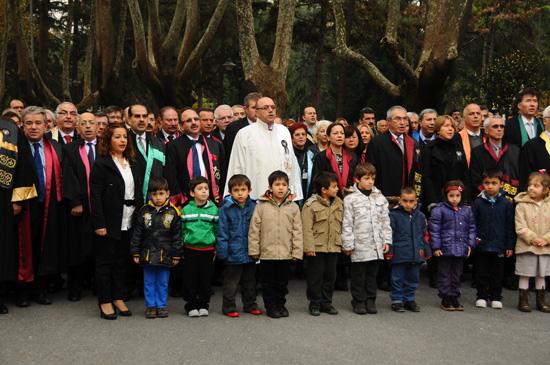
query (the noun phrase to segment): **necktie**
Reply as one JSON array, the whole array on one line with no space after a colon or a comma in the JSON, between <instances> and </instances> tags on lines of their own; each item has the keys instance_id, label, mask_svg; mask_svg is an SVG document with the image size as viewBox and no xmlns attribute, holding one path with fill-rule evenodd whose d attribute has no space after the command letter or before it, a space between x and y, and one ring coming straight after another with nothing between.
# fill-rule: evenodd
<instances>
[{"instance_id":1,"label":"necktie","mask_svg":"<svg viewBox=\"0 0 550 365\"><path fill-rule=\"evenodd\" d=\"M527 127L528 131L529 139L530 139L534 138L535 134L533 126L533 123L531 122L529 123L527 123L528 129Z\"/></svg>"},{"instance_id":2,"label":"necktie","mask_svg":"<svg viewBox=\"0 0 550 365\"><path fill-rule=\"evenodd\" d=\"M168 141L172 141L174 138L174 136L172 135L168 135Z\"/></svg>"},{"instance_id":3,"label":"necktie","mask_svg":"<svg viewBox=\"0 0 550 365\"><path fill-rule=\"evenodd\" d=\"M44 202L45 198L45 187L44 170L42 161L40 153L40 149L41 145L37 142L33 143L34 149L34 159L38 177L38 199L40 203Z\"/></svg>"},{"instance_id":4,"label":"necktie","mask_svg":"<svg viewBox=\"0 0 550 365\"><path fill-rule=\"evenodd\" d=\"M403 138L403 136L402 135L401 135L397 137L397 140L400 148L403 154L404 151Z\"/></svg>"},{"instance_id":5,"label":"necktie","mask_svg":"<svg viewBox=\"0 0 550 365\"><path fill-rule=\"evenodd\" d=\"M197 146L198 140L192 140L192 160L193 166L192 170L193 174L193 177L200 176L201 176L200 164L199 159L199 154L197 150Z\"/></svg>"},{"instance_id":6,"label":"necktie","mask_svg":"<svg viewBox=\"0 0 550 365\"><path fill-rule=\"evenodd\" d=\"M94 154L94 147L93 143L89 142L87 144L88 148L88 152L87 154L90 167L93 165L95 159Z\"/></svg>"},{"instance_id":7,"label":"necktie","mask_svg":"<svg viewBox=\"0 0 550 365\"><path fill-rule=\"evenodd\" d=\"M146 153L146 147L143 137L139 136L138 137L138 142L140 145L142 149L144 156Z\"/></svg>"},{"instance_id":8,"label":"necktie","mask_svg":"<svg viewBox=\"0 0 550 365\"><path fill-rule=\"evenodd\" d=\"M73 138L69 135L65 135L64 138L64 139L66 143L67 144L71 143L72 139Z\"/></svg>"}]
</instances>

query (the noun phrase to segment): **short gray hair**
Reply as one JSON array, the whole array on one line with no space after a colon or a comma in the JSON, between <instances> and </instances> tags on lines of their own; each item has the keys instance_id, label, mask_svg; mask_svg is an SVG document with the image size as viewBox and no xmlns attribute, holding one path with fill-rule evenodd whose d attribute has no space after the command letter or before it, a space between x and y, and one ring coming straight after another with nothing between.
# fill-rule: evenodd
<instances>
[{"instance_id":1,"label":"short gray hair","mask_svg":"<svg viewBox=\"0 0 550 365\"><path fill-rule=\"evenodd\" d=\"M61 106L65 104L69 104L73 106L76 110L76 105L73 103L69 101L63 101L57 105L55 112L56 117L58 116ZM77 111L77 115L78 113L78 109Z\"/></svg>"},{"instance_id":2,"label":"short gray hair","mask_svg":"<svg viewBox=\"0 0 550 365\"><path fill-rule=\"evenodd\" d=\"M407 112L407 114L410 120L413 116L415 116L419 119L420 119L418 114L414 112Z\"/></svg>"},{"instance_id":3,"label":"short gray hair","mask_svg":"<svg viewBox=\"0 0 550 365\"><path fill-rule=\"evenodd\" d=\"M232 107L226 104L222 104L222 105L217 106L214 111L214 118L217 119L219 118L219 112L222 110L227 110L230 112L231 116L233 116L233 112Z\"/></svg>"},{"instance_id":4,"label":"short gray hair","mask_svg":"<svg viewBox=\"0 0 550 365\"><path fill-rule=\"evenodd\" d=\"M394 105L387 110L386 119L387 120L391 119L391 115L394 110L403 110L406 114L407 112L407 111L405 107L398 105Z\"/></svg>"},{"instance_id":5,"label":"short gray hair","mask_svg":"<svg viewBox=\"0 0 550 365\"><path fill-rule=\"evenodd\" d=\"M419 115L419 121L422 121L425 114L430 113L435 113L436 117L438 117L438 115L437 111L431 108L426 108L421 111Z\"/></svg>"},{"instance_id":6,"label":"short gray hair","mask_svg":"<svg viewBox=\"0 0 550 365\"><path fill-rule=\"evenodd\" d=\"M46 113L44 109L44 108L37 106L29 106L25 108L21 114L21 119L22 123L24 121L26 116L29 115L33 115L40 114L43 116L44 122L45 123L47 122L46 117Z\"/></svg>"},{"instance_id":7,"label":"short gray hair","mask_svg":"<svg viewBox=\"0 0 550 365\"><path fill-rule=\"evenodd\" d=\"M328 120L323 120L316 122L316 123L312 129L312 134L314 138L316 138L318 130L323 127L326 129L328 126L332 124L332 122Z\"/></svg>"},{"instance_id":8,"label":"short gray hair","mask_svg":"<svg viewBox=\"0 0 550 365\"><path fill-rule=\"evenodd\" d=\"M54 125L56 125L56 117L54 113L49 109L44 109L46 115L46 119L48 119L48 118L52 120Z\"/></svg>"},{"instance_id":9,"label":"short gray hair","mask_svg":"<svg viewBox=\"0 0 550 365\"><path fill-rule=\"evenodd\" d=\"M550 106L547 106L543 111L542 115L544 119L545 118L550 118Z\"/></svg>"},{"instance_id":10,"label":"short gray hair","mask_svg":"<svg viewBox=\"0 0 550 365\"><path fill-rule=\"evenodd\" d=\"M485 119L483 123L483 128L487 130L491 126L494 119L498 119L503 121L503 124L507 123L506 122L504 118L500 115L496 114L493 115L486 118Z\"/></svg>"}]
</instances>

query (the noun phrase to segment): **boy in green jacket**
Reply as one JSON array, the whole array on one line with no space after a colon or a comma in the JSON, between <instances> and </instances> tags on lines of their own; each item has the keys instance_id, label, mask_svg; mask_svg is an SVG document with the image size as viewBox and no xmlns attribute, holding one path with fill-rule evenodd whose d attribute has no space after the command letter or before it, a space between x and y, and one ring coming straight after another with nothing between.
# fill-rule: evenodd
<instances>
[{"instance_id":1,"label":"boy in green jacket","mask_svg":"<svg viewBox=\"0 0 550 365\"><path fill-rule=\"evenodd\" d=\"M185 309L189 317L208 316L208 311L211 292L210 282L214 269L215 248L218 220L218 208L214 203L208 200L209 196L208 180L201 176L191 178L189 185L190 194L194 198L188 204L183 207L181 216L182 224L184 260L183 273L183 297L186 302Z\"/></svg>"}]
</instances>

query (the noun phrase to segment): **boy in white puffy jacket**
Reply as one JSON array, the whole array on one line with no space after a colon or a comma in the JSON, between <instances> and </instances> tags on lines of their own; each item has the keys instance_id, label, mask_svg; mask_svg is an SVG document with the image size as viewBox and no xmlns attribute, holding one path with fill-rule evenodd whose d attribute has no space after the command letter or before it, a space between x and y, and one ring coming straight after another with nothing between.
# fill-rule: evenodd
<instances>
[{"instance_id":1,"label":"boy in white puffy jacket","mask_svg":"<svg viewBox=\"0 0 550 365\"><path fill-rule=\"evenodd\" d=\"M342 248L344 253L351 256L351 290L353 311L358 314L373 314L377 313L375 302L377 290L377 276L380 262L384 259L384 254L388 252L392 237L387 200L374 185L376 170L371 163L362 163L357 166L355 172L355 184L352 193L344 198L344 213L342 231Z\"/></svg>"}]
</instances>

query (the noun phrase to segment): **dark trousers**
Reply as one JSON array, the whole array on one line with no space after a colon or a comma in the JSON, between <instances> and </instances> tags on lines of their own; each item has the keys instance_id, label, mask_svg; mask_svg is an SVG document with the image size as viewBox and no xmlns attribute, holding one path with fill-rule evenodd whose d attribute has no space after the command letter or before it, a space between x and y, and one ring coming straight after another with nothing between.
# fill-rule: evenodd
<instances>
[{"instance_id":1,"label":"dark trousers","mask_svg":"<svg viewBox=\"0 0 550 365\"><path fill-rule=\"evenodd\" d=\"M460 280L463 270L464 258L459 257L441 256L438 259L438 289L440 298L458 298L460 295Z\"/></svg>"},{"instance_id":2,"label":"dark trousers","mask_svg":"<svg viewBox=\"0 0 550 365\"><path fill-rule=\"evenodd\" d=\"M374 261L358 262L351 262L351 284L352 304L353 306L362 305L368 300L375 301L377 292L377 278L379 267L381 260L372 260Z\"/></svg>"},{"instance_id":3,"label":"dark trousers","mask_svg":"<svg viewBox=\"0 0 550 365\"><path fill-rule=\"evenodd\" d=\"M164 308L167 306L168 286L170 274L170 268L162 266L154 266L148 265L144 267L144 295L147 308Z\"/></svg>"},{"instance_id":4,"label":"dark trousers","mask_svg":"<svg viewBox=\"0 0 550 365\"><path fill-rule=\"evenodd\" d=\"M183 299L186 301L185 308L187 312L196 309L208 309L211 293L211 280L214 270L214 250L203 251L193 250L188 248L184 248L183 273Z\"/></svg>"},{"instance_id":5,"label":"dark trousers","mask_svg":"<svg viewBox=\"0 0 550 365\"><path fill-rule=\"evenodd\" d=\"M336 278L336 274L338 258L339 253L323 253L317 252L315 256L307 256L305 260L307 280L307 296L311 307L318 307L332 304L332 299Z\"/></svg>"},{"instance_id":6,"label":"dark trousers","mask_svg":"<svg viewBox=\"0 0 550 365\"><path fill-rule=\"evenodd\" d=\"M266 309L279 308L285 305L286 301L286 295L288 292L288 287L287 289L290 273L290 260L262 260L260 264L261 270L262 295Z\"/></svg>"},{"instance_id":7,"label":"dark trousers","mask_svg":"<svg viewBox=\"0 0 550 365\"><path fill-rule=\"evenodd\" d=\"M80 265L72 266L67 267L67 287L69 292L76 293L81 292L84 288L85 284L91 287L92 276L93 278L94 265L91 257Z\"/></svg>"},{"instance_id":8,"label":"dark trousers","mask_svg":"<svg viewBox=\"0 0 550 365\"><path fill-rule=\"evenodd\" d=\"M121 239L116 239L96 236L94 244L95 260L96 290L99 304L109 303L115 300L122 300L124 295L125 277L129 258L130 260L129 245L131 236L129 231L121 231Z\"/></svg>"},{"instance_id":9,"label":"dark trousers","mask_svg":"<svg viewBox=\"0 0 550 365\"><path fill-rule=\"evenodd\" d=\"M225 266L223 273L223 300L222 309L223 313L237 312L236 300L235 298L240 284L243 305L245 313L253 309L257 309L256 296L256 263L249 263L247 264L229 264Z\"/></svg>"},{"instance_id":10,"label":"dark trousers","mask_svg":"<svg viewBox=\"0 0 550 365\"><path fill-rule=\"evenodd\" d=\"M391 292L390 296L393 303L406 302L411 302L415 301L415 293L419 284L420 264L416 263L399 263L397 264L392 264L391 269Z\"/></svg>"},{"instance_id":11,"label":"dark trousers","mask_svg":"<svg viewBox=\"0 0 550 365\"><path fill-rule=\"evenodd\" d=\"M477 289L477 299L494 300L499 302L502 298L502 281L504 269L504 255L496 252L485 252L477 251L475 259L476 287Z\"/></svg>"}]
</instances>

